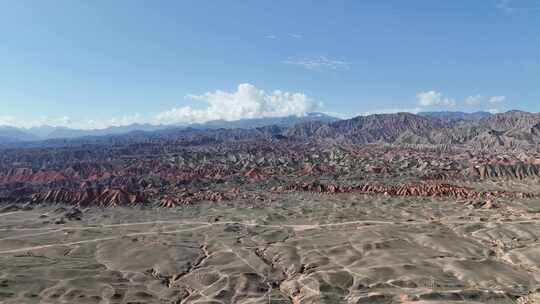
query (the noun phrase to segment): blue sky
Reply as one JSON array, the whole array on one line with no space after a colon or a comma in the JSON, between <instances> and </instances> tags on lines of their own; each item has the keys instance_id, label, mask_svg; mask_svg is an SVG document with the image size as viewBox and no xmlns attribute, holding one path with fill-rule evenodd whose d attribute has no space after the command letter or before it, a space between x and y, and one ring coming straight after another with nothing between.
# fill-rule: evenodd
<instances>
[{"instance_id":1,"label":"blue sky","mask_svg":"<svg viewBox=\"0 0 540 304\"><path fill-rule=\"evenodd\" d=\"M207 120L297 114L307 111L335 112L350 116L367 113L402 111L461 110L465 111L518 109L540 112L540 0L487 0L333 1L230 1L60 0L50 1L0 0L0 123L24 126L47 124L92 128L136 122L167 123L182 123Z\"/></svg>"}]
</instances>

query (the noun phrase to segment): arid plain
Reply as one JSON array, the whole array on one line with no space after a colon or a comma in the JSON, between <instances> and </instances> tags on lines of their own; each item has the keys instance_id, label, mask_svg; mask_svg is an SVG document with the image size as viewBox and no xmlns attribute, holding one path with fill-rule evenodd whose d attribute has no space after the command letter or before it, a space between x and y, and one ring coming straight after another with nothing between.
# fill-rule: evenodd
<instances>
[{"instance_id":1,"label":"arid plain","mask_svg":"<svg viewBox=\"0 0 540 304\"><path fill-rule=\"evenodd\" d=\"M4 303L407 303L449 303L453 302L502 303L525 296L536 289L540 273L538 267L540 252L540 206L528 199L502 203L496 208L470 205L462 201L428 198L403 198L350 194L323 195L290 193L285 195L269 195L266 202L232 201L225 204L207 203L173 209L146 209L121 207L104 209L89 208L74 212L66 207L39 207L32 210L7 210L0 214L2 222L0 234L1 296Z\"/></svg>"}]
</instances>

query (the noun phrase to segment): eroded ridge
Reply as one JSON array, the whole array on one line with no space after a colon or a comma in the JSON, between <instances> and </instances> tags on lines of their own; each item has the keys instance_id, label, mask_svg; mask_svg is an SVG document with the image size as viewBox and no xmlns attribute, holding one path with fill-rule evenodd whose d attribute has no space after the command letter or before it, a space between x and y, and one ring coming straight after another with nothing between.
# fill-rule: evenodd
<instances>
[{"instance_id":1,"label":"eroded ridge","mask_svg":"<svg viewBox=\"0 0 540 304\"><path fill-rule=\"evenodd\" d=\"M476 191L468 187L457 186L449 184L433 183L404 183L396 185L370 184L363 184L351 186L342 186L334 184L325 184L318 182L295 182L289 184L273 187L271 190L275 192L294 191L305 191L317 193L325 193L329 194L354 192L358 193L375 194L382 194L394 196L408 196L431 197L453 197L461 199L496 198L532 198L538 195L531 193L500 191Z\"/></svg>"}]
</instances>

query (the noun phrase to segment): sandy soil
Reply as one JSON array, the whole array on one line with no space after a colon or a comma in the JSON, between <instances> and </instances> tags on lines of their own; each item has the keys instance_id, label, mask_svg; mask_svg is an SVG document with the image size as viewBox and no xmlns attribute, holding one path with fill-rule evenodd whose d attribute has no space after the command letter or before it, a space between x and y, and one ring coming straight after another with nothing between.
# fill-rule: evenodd
<instances>
[{"instance_id":1,"label":"sandy soil","mask_svg":"<svg viewBox=\"0 0 540 304\"><path fill-rule=\"evenodd\" d=\"M7 203L0 208L0 303L302 303L517 303L540 287L540 212L535 200L497 201L488 208L474 202L426 198L396 198L353 194L317 195L306 193L287 193L276 195L270 194L266 202L235 201L226 203L206 203L169 210L157 209L123 208L73 210L65 206L38 207L28 211Z\"/></svg>"}]
</instances>

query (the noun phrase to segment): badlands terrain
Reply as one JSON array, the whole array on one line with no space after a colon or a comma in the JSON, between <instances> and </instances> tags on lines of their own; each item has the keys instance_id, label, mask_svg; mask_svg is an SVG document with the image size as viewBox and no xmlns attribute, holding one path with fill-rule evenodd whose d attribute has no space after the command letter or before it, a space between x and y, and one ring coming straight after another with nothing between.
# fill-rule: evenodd
<instances>
[{"instance_id":1,"label":"badlands terrain","mask_svg":"<svg viewBox=\"0 0 540 304\"><path fill-rule=\"evenodd\" d=\"M368 116L329 122L308 121L291 126L273 125L248 129L173 129L64 140L59 139L3 145L0 152L0 303L427 303L538 303L540 288L540 114L515 111L479 117L445 114L415 115L406 113Z\"/></svg>"}]
</instances>

